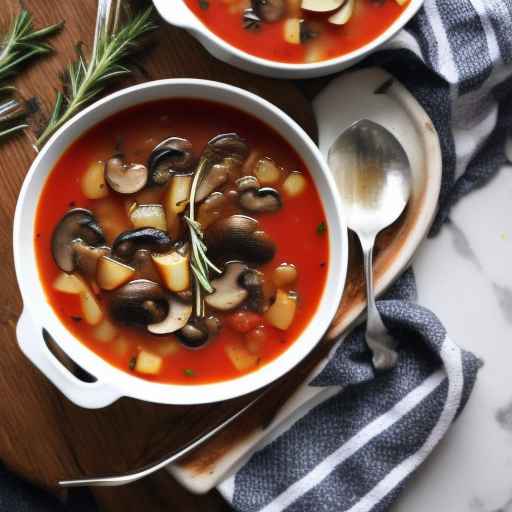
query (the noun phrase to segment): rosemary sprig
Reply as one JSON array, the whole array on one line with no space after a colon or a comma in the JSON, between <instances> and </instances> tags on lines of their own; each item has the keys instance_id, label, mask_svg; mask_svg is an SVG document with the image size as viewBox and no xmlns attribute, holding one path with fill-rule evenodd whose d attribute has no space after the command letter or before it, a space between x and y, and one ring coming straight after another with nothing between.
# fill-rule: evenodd
<instances>
[{"instance_id":1,"label":"rosemary sprig","mask_svg":"<svg viewBox=\"0 0 512 512\"><path fill-rule=\"evenodd\" d=\"M200 160L191 187L189 205L189 215L184 217L189 228L191 248L190 267L194 277L195 303L195 310L196 316L200 317L204 316L204 309L203 292L210 293L214 291L209 279L210 270L220 274L223 272L213 264L206 254L207 250L201 225L195 218L195 200L197 188L202 178L204 172L209 164L209 159L204 155Z\"/></svg>"},{"instance_id":2,"label":"rosemary sprig","mask_svg":"<svg viewBox=\"0 0 512 512\"><path fill-rule=\"evenodd\" d=\"M88 62L83 52L81 44L76 46L77 60L68 66L64 89L58 92L53 111L46 128L40 136L36 144L39 149L45 143L56 130L99 94L111 80L131 73L123 63L127 56L137 48L137 40L146 33L157 27L151 20L152 10L151 6L130 19L124 26L118 27L121 2L117 0L113 17L107 8L99 10L97 23L95 43L91 57ZM111 24L110 18L114 20ZM99 4L104 5L105 1Z\"/></svg>"},{"instance_id":3,"label":"rosemary sprig","mask_svg":"<svg viewBox=\"0 0 512 512\"><path fill-rule=\"evenodd\" d=\"M28 60L34 57L50 53L53 49L43 41L57 32L62 28L63 22L37 30L33 26L32 17L28 11L22 10L19 15L15 17L7 34L2 40L0 47L0 97L9 97L0 103L0 139L24 129L27 125L24 121L26 111L20 102L12 97L16 87L8 83Z\"/></svg>"}]
</instances>

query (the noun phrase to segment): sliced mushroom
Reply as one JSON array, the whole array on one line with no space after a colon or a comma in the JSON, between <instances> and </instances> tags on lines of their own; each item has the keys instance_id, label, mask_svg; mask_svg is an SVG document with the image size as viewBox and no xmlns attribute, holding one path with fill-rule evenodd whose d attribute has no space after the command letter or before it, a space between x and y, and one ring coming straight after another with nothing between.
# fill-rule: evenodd
<instances>
[{"instance_id":1,"label":"sliced mushroom","mask_svg":"<svg viewBox=\"0 0 512 512\"><path fill-rule=\"evenodd\" d=\"M315 12L328 12L337 9L343 5L347 0L302 0L302 7L303 9Z\"/></svg>"},{"instance_id":2,"label":"sliced mushroom","mask_svg":"<svg viewBox=\"0 0 512 512\"><path fill-rule=\"evenodd\" d=\"M239 285L248 291L248 295L246 303L248 308L255 312L262 313L264 309L263 274L253 269L247 269L240 274L238 280Z\"/></svg>"},{"instance_id":3,"label":"sliced mushroom","mask_svg":"<svg viewBox=\"0 0 512 512\"><path fill-rule=\"evenodd\" d=\"M239 204L246 211L258 213L269 213L278 211L282 206L281 196L277 190L269 187L263 187L258 189L248 188L241 193L239 197Z\"/></svg>"},{"instance_id":4,"label":"sliced mushroom","mask_svg":"<svg viewBox=\"0 0 512 512\"><path fill-rule=\"evenodd\" d=\"M247 266L239 262L229 262L225 267L223 274L219 278L212 281L211 284L215 291L211 294L205 297L205 303L212 308L223 311L228 311L234 309L243 303L249 294L248 290L241 285L240 280L241 275L247 270Z\"/></svg>"},{"instance_id":5,"label":"sliced mushroom","mask_svg":"<svg viewBox=\"0 0 512 512\"><path fill-rule=\"evenodd\" d=\"M112 245L112 254L124 261L130 261L138 249L146 249L158 253L164 253L170 251L172 247L172 241L168 235L162 230L151 228L139 228L121 233L114 241Z\"/></svg>"},{"instance_id":6,"label":"sliced mushroom","mask_svg":"<svg viewBox=\"0 0 512 512\"><path fill-rule=\"evenodd\" d=\"M252 0L251 2L252 8L255 14L262 20L266 22L275 22L280 20L285 15L286 9L286 4L285 0Z\"/></svg>"},{"instance_id":7,"label":"sliced mushroom","mask_svg":"<svg viewBox=\"0 0 512 512\"><path fill-rule=\"evenodd\" d=\"M136 271L135 276L138 279L144 279L152 281L161 284L161 279L160 275L155 266L149 250L145 249L140 249L136 251L136 252L131 262Z\"/></svg>"},{"instance_id":8,"label":"sliced mushroom","mask_svg":"<svg viewBox=\"0 0 512 512\"><path fill-rule=\"evenodd\" d=\"M214 164L211 168L198 187L195 199L196 203L203 200L213 192L221 188L228 180L230 176L229 168L225 165L221 164Z\"/></svg>"},{"instance_id":9,"label":"sliced mushroom","mask_svg":"<svg viewBox=\"0 0 512 512\"><path fill-rule=\"evenodd\" d=\"M73 243L74 255L74 268L83 276L89 279L95 279L96 275L96 271L99 259L103 256L107 256L110 252L109 247L95 247L85 244L83 241L79 240Z\"/></svg>"},{"instance_id":10,"label":"sliced mushroom","mask_svg":"<svg viewBox=\"0 0 512 512\"><path fill-rule=\"evenodd\" d=\"M177 292L176 294L182 302L189 304L191 304L193 300L193 293L191 289L180 292Z\"/></svg>"},{"instance_id":11,"label":"sliced mushroom","mask_svg":"<svg viewBox=\"0 0 512 512\"><path fill-rule=\"evenodd\" d=\"M148 160L149 176L149 185L165 185L169 180L173 173L187 173L191 171L195 163L195 158L192 151L192 144L186 139L175 137L171 137L158 144L152 152Z\"/></svg>"},{"instance_id":12,"label":"sliced mushroom","mask_svg":"<svg viewBox=\"0 0 512 512\"><path fill-rule=\"evenodd\" d=\"M203 322L207 329L209 334L210 339L215 336L219 333L222 326L222 324L219 318L215 316L212 315L206 318L205 318Z\"/></svg>"},{"instance_id":13,"label":"sliced mushroom","mask_svg":"<svg viewBox=\"0 0 512 512\"><path fill-rule=\"evenodd\" d=\"M203 203L199 206L198 211L197 218L203 229L207 229L212 223L219 219L219 218L227 206L228 200L224 194L219 192L214 192L207 197Z\"/></svg>"},{"instance_id":14,"label":"sliced mushroom","mask_svg":"<svg viewBox=\"0 0 512 512\"><path fill-rule=\"evenodd\" d=\"M333 24L338 25L343 25L347 23L351 18L354 11L355 1L353 0L346 0L343 6L335 13L329 17L328 21Z\"/></svg>"},{"instance_id":15,"label":"sliced mushroom","mask_svg":"<svg viewBox=\"0 0 512 512\"><path fill-rule=\"evenodd\" d=\"M193 308L191 304L188 304L181 301L174 296L170 296L168 300L169 308L167 316L165 319L158 323L148 325L147 330L153 334L161 335L173 333L183 328L187 323L192 313Z\"/></svg>"},{"instance_id":16,"label":"sliced mushroom","mask_svg":"<svg viewBox=\"0 0 512 512\"><path fill-rule=\"evenodd\" d=\"M163 321L167 317L169 306L167 294L161 286L151 281L141 279L132 281L112 293L110 304L110 313L113 319L124 324L147 325L158 323Z\"/></svg>"},{"instance_id":17,"label":"sliced mushroom","mask_svg":"<svg viewBox=\"0 0 512 512\"><path fill-rule=\"evenodd\" d=\"M145 187L148 179L148 171L147 167L141 164L134 163L126 165L120 156L114 156L107 161L105 167L105 178L109 186L115 191L122 194L130 194L138 192Z\"/></svg>"},{"instance_id":18,"label":"sliced mushroom","mask_svg":"<svg viewBox=\"0 0 512 512\"><path fill-rule=\"evenodd\" d=\"M196 318L188 323L180 330L176 332L176 335L183 345L189 348L198 348L204 345L209 340L209 332L207 327L204 322Z\"/></svg>"},{"instance_id":19,"label":"sliced mushroom","mask_svg":"<svg viewBox=\"0 0 512 512\"><path fill-rule=\"evenodd\" d=\"M241 163L245 161L249 152L249 148L246 142L236 133L230 133L228 134L220 134L209 141L207 146L204 151L203 156L209 159L213 163L217 163L227 158L231 158Z\"/></svg>"},{"instance_id":20,"label":"sliced mushroom","mask_svg":"<svg viewBox=\"0 0 512 512\"><path fill-rule=\"evenodd\" d=\"M105 239L101 228L90 210L76 208L67 212L57 225L53 232L51 244L53 258L60 269L66 272L72 272L75 267L75 247L78 240L90 246L99 246L105 244Z\"/></svg>"},{"instance_id":21,"label":"sliced mushroom","mask_svg":"<svg viewBox=\"0 0 512 512\"><path fill-rule=\"evenodd\" d=\"M250 175L246 175L238 179L236 182L237 189L239 193L241 193L247 190L256 190L260 188L260 184L258 180L255 176Z\"/></svg>"},{"instance_id":22,"label":"sliced mushroom","mask_svg":"<svg viewBox=\"0 0 512 512\"><path fill-rule=\"evenodd\" d=\"M258 221L244 215L237 214L217 221L206 230L206 241L208 248L208 254L215 258L223 261L240 260L248 263L261 264L268 262L274 257L276 248L275 244L265 232L261 230Z\"/></svg>"}]
</instances>

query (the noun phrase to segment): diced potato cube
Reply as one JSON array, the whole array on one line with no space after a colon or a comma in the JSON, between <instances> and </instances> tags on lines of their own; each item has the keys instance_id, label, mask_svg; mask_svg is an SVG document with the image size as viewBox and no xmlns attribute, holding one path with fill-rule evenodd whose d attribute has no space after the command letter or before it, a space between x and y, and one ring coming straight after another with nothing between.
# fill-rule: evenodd
<instances>
[{"instance_id":1,"label":"diced potato cube","mask_svg":"<svg viewBox=\"0 0 512 512\"><path fill-rule=\"evenodd\" d=\"M144 350L142 350L138 355L136 361L135 367L135 371L145 374L149 374L154 375L159 373L161 369L163 360L159 355L153 354Z\"/></svg>"},{"instance_id":2,"label":"diced potato cube","mask_svg":"<svg viewBox=\"0 0 512 512\"><path fill-rule=\"evenodd\" d=\"M90 165L82 176L81 181L81 188L83 195L89 199L98 199L103 198L109 195L109 190L106 184L104 174L104 162L98 161Z\"/></svg>"},{"instance_id":3,"label":"diced potato cube","mask_svg":"<svg viewBox=\"0 0 512 512\"><path fill-rule=\"evenodd\" d=\"M97 341L104 342L109 342L113 340L116 336L118 332L117 328L107 319L105 317L99 324L94 327L93 331L93 335Z\"/></svg>"},{"instance_id":4,"label":"diced potato cube","mask_svg":"<svg viewBox=\"0 0 512 512\"><path fill-rule=\"evenodd\" d=\"M100 288L107 290L113 290L119 287L129 281L135 272L135 269L118 261L106 256L102 256L98 262L96 279Z\"/></svg>"},{"instance_id":5,"label":"diced potato cube","mask_svg":"<svg viewBox=\"0 0 512 512\"><path fill-rule=\"evenodd\" d=\"M192 181L193 177L188 175L182 176L177 175L172 178L164 196L164 206L167 214L171 216L181 213L186 209L188 203Z\"/></svg>"},{"instance_id":6,"label":"diced potato cube","mask_svg":"<svg viewBox=\"0 0 512 512\"><path fill-rule=\"evenodd\" d=\"M298 18L288 18L285 22L283 28L283 34L285 41L291 44L295 44L297 45L301 43L301 39L300 35L301 29L301 20Z\"/></svg>"},{"instance_id":7,"label":"diced potato cube","mask_svg":"<svg viewBox=\"0 0 512 512\"><path fill-rule=\"evenodd\" d=\"M104 316L100 306L96 298L92 293L89 288L86 287L80 294L80 300L82 312L84 318L87 323L91 325L96 325L100 323Z\"/></svg>"},{"instance_id":8,"label":"diced potato cube","mask_svg":"<svg viewBox=\"0 0 512 512\"><path fill-rule=\"evenodd\" d=\"M274 162L274 161L268 158L263 158L265 159L260 159L256 165L255 174L261 185L271 185L276 183L280 180L281 176L281 171Z\"/></svg>"},{"instance_id":9,"label":"diced potato cube","mask_svg":"<svg viewBox=\"0 0 512 512\"><path fill-rule=\"evenodd\" d=\"M230 344L225 346L225 350L228 357L231 361L235 368L239 371L244 371L254 367L257 365L259 358L258 356L248 351L243 345L239 344Z\"/></svg>"},{"instance_id":10,"label":"diced potato cube","mask_svg":"<svg viewBox=\"0 0 512 512\"><path fill-rule=\"evenodd\" d=\"M298 273L296 267L292 264L282 264L275 268L272 274L272 279L277 288L281 288L292 285L296 281Z\"/></svg>"},{"instance_id":11,"label":"diced potato cube","mask_svg":"<svg viewBox=\"0 0 512 512\"><path fill-rule=\"evenodd\" d=\"M189 175L177 175L172 178L164 197L164 207L167 219L168 231L174 239L178 236L180 225L178 215L184 211L188 204L193 176Z\"/></svg>"},{"instance_id":12,"label":"diced potato cube","mask_svg":"<svg viewBox=\"0 0 512 512\"><path fill-rule=\"evenodd\" d=\"M307 181L305 177L302 173L296 172L291 172L285 180L283 184L283 192L290 197L297 197L301 195L305 190L307 186Z\"/></svg>"},{"instance_id":13,"label":"diced potato cube","mask_svg":"<svg viewBox=\"0 0 512 512\"><path fill-rule=\"evenodd\" d=\"M279 289L276 294L276 300L270 307L265 314L265 319L273 326L281 330L287 330L291 325L295 317L297 302L297 297L292 293L288 293Z\"/></svg>"},{"instance_id":14,"label":"diced potato cube","mask_svg":"<svg viewBox=\"0 0 512 512\"><path fill-rule=\"evenodd\" d=\"M159 204L151 204L147 205L138 205L129 212L130 220L135 228L140 228L149 227L166 231L167 229L167 223L164 208Z\"/></svg>"},{"instance_id":15,"label":"diced potato cube","mask_svg":"<svg viewBox=\"0 0 512 512\"><path fill-rule=\"evenodd\" d=\"M175 251L162 255L156 254L151 256L164 282L168 289L174 292L180 292L189 289L190 285L189 255L184 256Z\"/></svg>"},{"instance_id":16,"label":"diced potato cube","mask_svg":"<svg viewBox=\"0 0 512 512\"><path fill-rule=\"evenodd\" d=\"M58 291L65 293L74 294L79 294L84 290L86 286L84 282L80 277L75 274L70 274L62 272L56 279L53 284L53 288Z\"/></svg>"}]
</instances>

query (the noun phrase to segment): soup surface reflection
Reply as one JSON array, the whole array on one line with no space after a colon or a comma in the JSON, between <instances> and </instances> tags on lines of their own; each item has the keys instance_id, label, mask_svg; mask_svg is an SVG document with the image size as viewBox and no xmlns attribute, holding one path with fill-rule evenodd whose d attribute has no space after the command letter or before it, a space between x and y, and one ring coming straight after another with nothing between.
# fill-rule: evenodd
<instances>
[{"instance_id":1,"label":"soup surface reflection","mask_svg":"<svg viewBox=\"0 0 512 512\"><path fill-rule=\"evenodd\" d=\"M274 130L249 115L223 105L191 99L173 99L145 104L123 111L97 125L70 146L49 175L38 204L34 237L40 277L52 308L69 330L85 345L114 366L145 379L168 383L195 384L228 380L252 371L274 359L294 342L315 314L324 288L328 264L328 240L325 216L315 184L297 153Z\"/></svg>"}]
</instances>

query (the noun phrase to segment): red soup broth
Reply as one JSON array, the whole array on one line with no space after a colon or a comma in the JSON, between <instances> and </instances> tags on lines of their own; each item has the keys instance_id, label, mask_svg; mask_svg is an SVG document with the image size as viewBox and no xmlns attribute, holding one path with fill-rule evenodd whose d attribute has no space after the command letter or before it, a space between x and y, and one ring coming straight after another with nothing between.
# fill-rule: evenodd
<instances>
[{"instance_id":1,"label":"red soup broth","mask_svg":"<svg viewBox=\"0 0 512 512\"><path fill-rule=\"evenodd\" d=\"M264 59L286 63L310 63L327 60L345 55L366 45L382 34L399 17L406 7L408 2L401 6L394 0L356 0L352 16L346 24L340 26L327 22L332 13L314 13L300 9L300 0L286 0L289 5L286 16L277 22L261 23L257 29L249 30L245 28L242 17L245 9L249 8L251 4L250 0L209 0L207 9L203 0L183 0L205 26L228 43L245 52ZM317 27L316 36L301 43L290 43L284 38L285 24L289 18L298 18Z\"/></svg>"},{"instance_id":2,"label":"red soup broth","mask_svg":"<svg viewBox=\"0 0 512 512\"><path fill-rule=\"evenodd\" d=\"M251 371L275 359L295 341L315 314L325 285L328 263L328 237L325 231L325 216L318 192L303 162L291 146L271 128L251 116L226 106L194 99L170 99L140 105L118 113L92 128L68 148L51 171L40 196L36 217L34 239L40 277L49 302L60 319L79 341L115 367L146 379L165 383L196 384L229 380ZM99 218L106 201L127 230L133 228L126 214L125 197L110 192L109 197L98 201L87 199L81 192L80 182L85 170L96 161L109 159L121 143L127 160L145 163L154 146L171 135L190 139L197 154L215 134L236 132L247 141L252 150L272 159L284 169L303 172L307 180L307 188L300 197L284 199L282 209L275 213L256 216L263 228L277 244L277 251L273 260L258 269L266 275L282 262L295 264L299 272L299 279L294 287L299 297L296 314L292 325L286 332L264 324L266 338L255 366L242 372L236 369L226 354L225 347L231 343L244 343L244 335L232 329L225 313L218 314L223 325L219 334L201 348L192 350L177 343L174 335L155 336L140 328L115 325L118 333L113 341L98 342L93 335L93 328L83 320L78 296L56 291L52 285L61 272L51 255L51 239L53 230L66 211L75 207L91 209ZM163 356L163 365L158 375L137 374L133 369L133 359L142 349ZM110 245L114 236L104 222L100 222ZM108 309L101 292L97 297L104 310Z\"/></svg>"}]
</instances>

